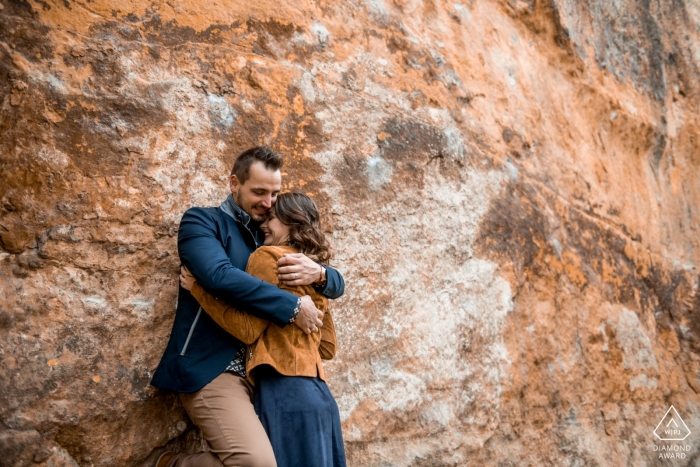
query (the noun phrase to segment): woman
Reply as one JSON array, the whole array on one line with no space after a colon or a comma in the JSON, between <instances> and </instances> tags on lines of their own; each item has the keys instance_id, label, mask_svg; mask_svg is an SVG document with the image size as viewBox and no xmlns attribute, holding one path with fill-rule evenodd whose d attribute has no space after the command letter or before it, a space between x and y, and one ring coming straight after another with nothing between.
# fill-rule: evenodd
<instances>
[{"instance_id":1,"label":"woman","mask_svg":"<svg viewBox=\"0 0 700 467\"><path fill-rule=\"evenodd\" d=\"M206 312L224 329L249 346L246 367L247 378L255 387L255 409L268 435L279 467L344 467L346 463L338 407L326 385L321 359L331 359L335 355L336 339L333 322L328 309L328 300L310 285L290 287L279 283L277 269L277 260L287 254L300 252L320 262L327 262L331 256L331 249L321 229L318 210L313 200L301 193L281 193L261 227L265 235L264 245L251 255L246 269L248 273L300 296L309 295L318 309L324 312L323 325L319 333L306 334L296 326L280 327L267 321L237 310L207 293L184 267L181 276L181 285L191 292Z\"/></svg>"}]
</instances>

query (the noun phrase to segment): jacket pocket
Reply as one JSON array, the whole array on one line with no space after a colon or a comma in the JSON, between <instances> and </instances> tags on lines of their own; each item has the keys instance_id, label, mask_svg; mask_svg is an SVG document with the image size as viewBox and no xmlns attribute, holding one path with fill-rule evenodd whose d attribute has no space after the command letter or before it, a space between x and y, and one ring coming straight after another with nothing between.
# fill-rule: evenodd
<instances>
[{"instance_id":1,"label":"jacket pocket","mask_svg":"<svg viewBox=\"0 0 700 467\"><path fill-rule=\"evenodd\" d=\"M180 354L180 356L185 356L186 351L188 347L193 333L202 311L202 307L200 306L198 310L197 314L194 320L190 329L184 345L182 350Z\"/></svg>"}]
</instances>

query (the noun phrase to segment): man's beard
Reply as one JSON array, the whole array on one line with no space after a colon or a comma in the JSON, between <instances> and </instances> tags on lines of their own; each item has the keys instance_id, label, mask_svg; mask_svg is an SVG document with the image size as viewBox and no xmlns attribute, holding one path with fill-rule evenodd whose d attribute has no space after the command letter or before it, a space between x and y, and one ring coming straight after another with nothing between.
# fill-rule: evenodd
<instances>
[{"instance_id":1,"label":"man's beard","mask_svg":"<svg viewBox=\"0 0 700 467\"><path fill-rule=\"evenodd\" d=\"M256 222L257 223L262 223L266 218L266 214L264 215L259 215L252 212L248 212L248 213L251 217L252 221Z\"/></svg>"},{"instance_id":2,"label":"man's beard","mask_svg":"<svg viewBox=\"0 0 700 467\"><path fill-rule=\"evenodd\" d=\"M263 222L266 219L267 211L266 209L265 214L258 214L254 212L255 205L251 206L243 206L239 196L234 196L234 200L239 207L250 216L253 221L259 224Z\"/></svg>"}]
</instances>

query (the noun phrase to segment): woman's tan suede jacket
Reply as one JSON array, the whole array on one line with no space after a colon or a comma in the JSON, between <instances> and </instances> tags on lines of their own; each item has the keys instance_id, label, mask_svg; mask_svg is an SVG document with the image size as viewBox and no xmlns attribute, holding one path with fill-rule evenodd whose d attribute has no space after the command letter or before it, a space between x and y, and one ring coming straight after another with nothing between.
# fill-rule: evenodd
<instances>
[{"instance_id":1,"label":"woman's tan suede jacket","mask_svg":"<svg viewBox=\"0 0 700 467\"><path fill-rule=\"evenodd\" d=\"M277 262L284 254L299 253L296 248L288 246L263 246L255 251L249 258L246 272L253 276L275 285L298 296L309 295L318 309L324 312L322 329L317 333L305 334L298 326L290 324L282 328L270 322L238 310L206 292L196 281L193 286L191 293L207 313L225 330L249 346L248 359L246 363L246 373L250 382L254 384L254 370L257 366L268 364L275 368L280 374L288 376L303 376L325 378L321 359L333 359L336 349L336 336L333 321L328 309L328 299L316 291L311 285L291 287L279 284Z\"/></svg>"}]
</instances>

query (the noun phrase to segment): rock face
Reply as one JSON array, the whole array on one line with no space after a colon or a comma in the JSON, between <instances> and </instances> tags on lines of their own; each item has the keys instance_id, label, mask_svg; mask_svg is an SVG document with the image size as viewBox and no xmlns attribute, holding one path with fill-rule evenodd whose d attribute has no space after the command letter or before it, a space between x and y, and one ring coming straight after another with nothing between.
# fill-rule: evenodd
<instances>
[{"instance_id":1,"label":"rock face","mask_svg":"<svg viewBox=\"0 0 700 467\"><path fill-rule=\"evenodd\" d=\"M320 205L348 288L332 308L339 334L339 354L326 371L340 407L349 462L353 466L570 465L696 465L700 458L700 210L700 7L695 1L601 0L464 0L369 0L361 2L125 1L0 0L0 435L1 465L146 466L163 445L194 452L203 443L174 396L148 386L168 338L176 304L178 259L175 243L180 215L191 205L218 205L227 193L227 174L238 151L264 142L287 156L283 188L311 193ZM652 431L672 404L691 430L684 458L659 460Z\"/></svg>"}]
</instances>

